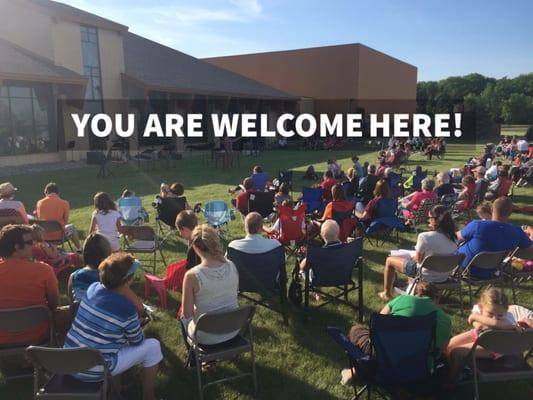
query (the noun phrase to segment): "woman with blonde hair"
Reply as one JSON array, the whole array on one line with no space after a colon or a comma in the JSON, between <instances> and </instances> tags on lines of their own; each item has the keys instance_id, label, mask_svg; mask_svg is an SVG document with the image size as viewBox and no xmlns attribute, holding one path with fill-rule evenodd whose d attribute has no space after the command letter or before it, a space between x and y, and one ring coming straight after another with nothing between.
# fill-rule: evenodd
<instances>
[{"instance_id":1,"label":"woman with blonde hair","mask_svg":"<svg viewBox=\"0 0 533 400\"><path fill-rule=\"evenodd\" d=\"M230 310L238 308L238 291L239 279L237 269L233 263L225 258L221 241L216 230L208 225L204 224L194 228L191 238L191 243L194 250L200 258L201 262L185 273L182 296L182 309L183 313L181 321L188 340L192 337L195 328L197 317L205 313ZM237 335L238 331L223 335L217 334L210 334L199 331L197 337L199 342L208 345L221 343L231 339Z\"/></svg>"}]
</instances>

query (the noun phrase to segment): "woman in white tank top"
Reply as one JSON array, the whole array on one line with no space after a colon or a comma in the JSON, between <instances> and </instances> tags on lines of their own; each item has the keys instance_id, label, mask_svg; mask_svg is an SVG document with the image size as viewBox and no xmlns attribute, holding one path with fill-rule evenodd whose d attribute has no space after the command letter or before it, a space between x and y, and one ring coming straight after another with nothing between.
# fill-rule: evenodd
<instances>
[{"instance_id":1,"label":"woman in white tank top","mask_svg":"<svg viewBox=\"0 0 533 400\"><path fill-rule=\"evenodd\" d=\"M91 224L89 234L96 233L101 234L107 238L111 246L113 252L120 250L119 233L122 227L120 221L120 215L116 209L116 206L107 193L99 192L94 196L94 203L95 209L92 215Z\"/></svg>"},{"instance_id":2,"label":"woman in white tank top","mask_svg":"<svg viewBox=\"0 0 533 400\"><path fill-rule=\"evenodd\" d=\"M197 317L205 313L230 310L238 308L238 289L239 281L237 269L233 263L225 258L220 240L216 231L207 225L196 226L192 234L191 241L194 249L200 258L202 262L188 271L185 276L183 285L182 302L183 315L182 322L189 337L193 335ZM203 344L215 344L224 342L231 339L237 335L239 331L232 332L224 335L207 333L199 331L197 335L199 342Z\"/></svg>"}]
</instances>

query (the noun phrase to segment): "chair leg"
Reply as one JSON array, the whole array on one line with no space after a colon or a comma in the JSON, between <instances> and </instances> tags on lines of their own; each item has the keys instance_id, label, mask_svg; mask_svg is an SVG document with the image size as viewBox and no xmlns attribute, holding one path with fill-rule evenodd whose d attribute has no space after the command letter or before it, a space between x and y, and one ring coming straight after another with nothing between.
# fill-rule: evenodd
<instances>
[{"instance_id":1,"label":"chair leg","mask_svg":"<svg viewBox=\"0 0 533 400\"><path fill-rule=\"evenodd\" d=\"M363 320L364 300L364 290L363 283L364 279L363 262L362 260L359 261L358 270L359 268L358 275L358 306L359 310L358 315L360 324Z\"/></svg>"},{"instance_id":2,"label":"chair leg","mask_svg":"<svg viewBox=\"0 0 533 400\"><path fill-rule=\"evenodd\" d=\"M154 250L153 257L153 272L154 276L156 272L156 260L157 252L158 251Z\"/></svg>"},{"instance_id":3,"label":"chair leg","mask_svg":"<svg viewBox=\"0 0 533 400\"><path fill-rule=\"evenodd\" d=\"M515 284L512 274L510 278L511 283L511 287L513 302L513 304L517 304L516 299L516 291ZM517 284L518 287L518 282L516 282Z\"/></svg>"},{"instance_id":4,"label":"chair leg","mask_svg":"<svg viewBox=\"0 0 533 400\"><path fill-rule=\"evenodd\" d=\"M304 281L305 279L304 286L304 319L307 320L309 311L309 289L310 291L309 282L309 270L307 267L305 270L305 276Z\"/></svg>"},{"instance_id":5,"label":"chair leg","mask_svg":"<svg viewBox=\"0 0 533 400\"><path fill-rule=\"evenodd\" d=\"M195 353L194 351L195 356L195 360L197 375L198 386L199 394L199 399L202 400L204 399L203 392L204 388L202 384L202 376L201 361L200 361L198 356L198 352L195 347Z\"/></svg>"}]
</instances>

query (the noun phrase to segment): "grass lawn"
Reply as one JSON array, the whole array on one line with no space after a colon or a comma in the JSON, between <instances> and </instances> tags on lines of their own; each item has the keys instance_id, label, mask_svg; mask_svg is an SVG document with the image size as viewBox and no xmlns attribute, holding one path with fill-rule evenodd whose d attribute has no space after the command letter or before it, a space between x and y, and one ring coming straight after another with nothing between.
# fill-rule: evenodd
<instances>
[{"instance_id":1,"label":"grass lawn","mask_svg":"<svg viewBox=\"0 0 533 400\"><path fill-rule=\"evenodd\" d=\"M519 137L521 136L525 136L526 133L529 126L527 125L503 125L501 128L501 135L510 136L515 136Z\"/></svg>"},{"instance_id":2,"label":"grass lawn","mask_svg":"<svg viewBox=\"0 0 533 400\"><path fill-rule=\"evenodd\" d=\"M9 179L19 190L18 197L30 211L41 196L44 185L52 180L59 184L64 198L70 201L72 209L71 220L84 236L89 226L93 195L98 191L106 191L117 199L124 188L130 188L143 198L144 207L150 212L152 225L155 217L151 202L161 182L179 181L184 183L190 204L216 199L231 201L227 189L242 180L255 164L261 164L264 170L274 174L283 169L295 170L295 193L301 190L301 173L312 163L319 172L325 171L326 159L334 157L346 168L351 164L350 156L356 152L362 161L375 162L376 152L358 148L330 151L271 151L256 157L241 157L241 168L224 170L203 164L200 157L189 157L177 162L176 167L169 168L162 164L157 169L146 172L131 166L120 166L114 170L114 177L104 180L95 179L96 169L91 168L13 176ZM325 327L332 324L346 329L357 319L354 310L344 306L330 305L319 310L312 310L310 322L303 323L300 309L291 306L289 327L285 327L279 315L259 307L254 322L259 388L258 399L346 399L352 396L351 389L340 386L339 370L346 365L345 357L325 333ZM169 311L158 311L158 319L150 324L146 331L148 337L157 337L161 342L165 356L157 387L158 396L167 399L184 399L197 398L196 373L184 369L185 350L175 317L179 304L179 295L172 293L169 299ZM373 311L379 311L383 305L377 295L382 286L382 272L384 260L391 249L413 247L416 239L415 234L401 234L399 243L387 243L382 247L371 247L365 241L365 320ZM427 161L417 154L411 158L409 169L419 163L430 171L438 171L462 166L468 157L481 153L481 147L463 144L449 144L445 160ZM533 399L533 386L531 382L515 382L508 384L482 385L482 398L501 398L504 394L513 399ZM251 381L244 380L208 389L208 399L252 399ZM31 399L31 379L0 382L0 399ZM182 259L187 246L180 239L171 239L164 249L167 261ZM530 187L515 190L515 201L521 205L532 205L533 191ZM446 308L452 317L455 334L468 327L456 308ZM532 284L519 292L519 304L533 307ZM240 238L243 234L241 218L237 218L230 226L230 238ZM129 379L132 386L126 399L140 399L140 379ZM472 394L469 386L458 390L454 395L444 394L443 398L469 399ZM515 224L533 223L532 216L516 214L511 218ZM234 370L232 364L220 364L213 376ZM135 289L142 297L143 279L140 274ZM249 358L243 358L237 363L240 367L249 368ZM68 272L60 276L64 296ZM158 264L158 273L163 275L164 265ZM146 302L157 305L157 299L153 297ZM290 258L287 269L292 269L293 262Z\"/></svg>"}]
</instances>

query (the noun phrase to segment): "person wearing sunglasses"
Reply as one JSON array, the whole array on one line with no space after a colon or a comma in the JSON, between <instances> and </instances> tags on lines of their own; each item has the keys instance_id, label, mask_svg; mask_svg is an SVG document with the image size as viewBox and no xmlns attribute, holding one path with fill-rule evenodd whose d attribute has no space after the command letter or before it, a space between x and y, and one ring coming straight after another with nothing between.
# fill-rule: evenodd
<instances>
[{"instance_id":1,"label":"person wearing sunglasses","mask_svg":"<svg viewBox=\"0 0 533 400\"><path fill-rule=\"evenodd\" d=\"M392 256L387 257L384 270L384 290L378 294L382 300L389 301L392 297L392 292L396 271L404 274L411 278L416 277L420 265L425 257L433 255L450 255L455 253L457 249L455 230L455 224L447 208L441 205L437 205L432 208L428 214L428 224L431 230L428 232L423 232L418 235L414 257ZM448 277L447 273L440 273L423 269L422 276L424 281L435 283L447 281Z\"/></svg>"},{"instance_id":2,"label":"person wearing sunglasses","mask_svg":"<svg viewBox=\"0 0 533 400\"><path fill-rule=\"evenodd\" d=\"M29 226L21 225L6 225L0 231L0 309L9 309L20 308L38 305L47 305L51 311L56 311L59 301L58 283L52 267L44 263L32 261L32 247L34 243L32 237L32 231ZM48 337L49 329L48 323L44 322L25 332L10 333L0 331L0 345L6 345L19 344L23 345L38 344Z\"/></svg>"}]
</instances>

